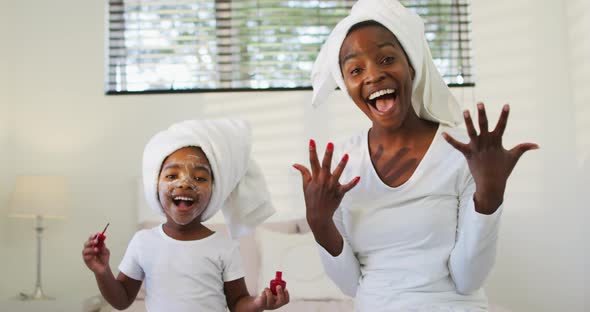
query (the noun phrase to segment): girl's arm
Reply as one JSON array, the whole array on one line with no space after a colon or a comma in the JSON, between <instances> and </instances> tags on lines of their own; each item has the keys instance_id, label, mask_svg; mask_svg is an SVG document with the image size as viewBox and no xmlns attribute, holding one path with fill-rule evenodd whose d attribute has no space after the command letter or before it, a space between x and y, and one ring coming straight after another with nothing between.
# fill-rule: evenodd
<instances>
[{"instance_id":1,"label":"girl's arm","mask_svg":"<svg viewBox=\"0 0 590 312\"><path fill-rule=\"evenodd\" d=\"M90 236L84 245L83 254L83 259L88 268L94 273L99 289L103 297L115 308L121 310L129 307L136 297L142 282L128 277L122 273L115 279L109 264L110 252L104 243L100 245L97 237L99 233Z\"/></svg>"},{"instance_id":2,"label":"girl's arm","mask_svg":"<svg viewBox=\"0 0 590 312\"><path fill-rule=\"evenodd\" d=\"M95 273L95 277L100 291L105 300L117 310L123 310L129 307L134 301L140 289L142 282L131 278L120 272L115 280L115 278L109 266L106 271L101 273Z\"/></svg>"},{"instance_id":3,"label":"girl's arm","mask_svg":"<svg viewBox=\"0 0 590 312\"><path fill-rule=\"evenodd\" d=\"M267 310L274 310L288 303L289 301L289 294L287 290L277 286L277 296L273 295L269 288L265 288L263 292L257 297L250 296L246 286L244 278L240 278L236 280L227 282L224 283L224 292L226 297L227 305L230 311L235 312L257 312Z\"/></svg>"}]
</instances>

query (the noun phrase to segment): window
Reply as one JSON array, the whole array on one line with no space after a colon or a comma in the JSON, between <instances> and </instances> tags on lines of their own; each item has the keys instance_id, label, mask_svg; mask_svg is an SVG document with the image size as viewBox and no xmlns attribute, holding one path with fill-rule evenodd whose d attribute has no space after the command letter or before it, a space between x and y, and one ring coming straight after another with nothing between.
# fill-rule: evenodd
<instances>
[{"instance_id":1,"label":"window","mask_svg":"<svg viewBox=\"0 0 590 312\"><path fill-rule=\"evenodd\" d=\"M322 44L335 24L348 13L355 1L342 0L109 0L108 58L106 76L106 90L108 94L224 90L275 89L297 89L310 87L309 77L314 60ZM469 11L467 0L407 0L401 2L422 16L426 25L426 32L436 64L444 78L451 85L473 85L469 39Z\"/></svg>"}]
</instances>

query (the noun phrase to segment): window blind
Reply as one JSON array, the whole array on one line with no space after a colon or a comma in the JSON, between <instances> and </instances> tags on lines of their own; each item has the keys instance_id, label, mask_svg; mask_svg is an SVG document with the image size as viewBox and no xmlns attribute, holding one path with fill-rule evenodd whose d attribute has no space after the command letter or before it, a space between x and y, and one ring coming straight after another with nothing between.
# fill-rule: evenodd
<instances>
[{"instance_id":1,"label":"window blind","mask_svg":"<svg viewBox=\"0 0 590 312\"><path fill-rule=\"evenodd\" d=\"M313 62L323 43L336 23L345 16L356 1L340 0L110 0L108 11L108 49L106 77L106 92L110 94L144 92L170 92L228 90L291 89L310 88L309 78ZM448 85L473 85L474 81L471 67L469 6L467 0L407 0L401 2L424 18L426 37L430 44L435 62Z\"/></svg>"}]
</instances>

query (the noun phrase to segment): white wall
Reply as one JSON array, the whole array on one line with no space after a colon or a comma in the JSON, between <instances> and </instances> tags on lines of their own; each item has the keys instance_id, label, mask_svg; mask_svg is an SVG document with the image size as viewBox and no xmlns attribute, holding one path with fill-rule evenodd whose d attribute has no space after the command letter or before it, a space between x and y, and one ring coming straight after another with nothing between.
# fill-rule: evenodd
<instances>
[{"instance_id":1,"label":"white wall","mask_svg":"<svg viewBox=\"0 0 590 312\"><path fill-rule=\"evenodd\" d=\"M590 159L590 104L590 88L587 87L590 83L590 62L587 61L590 54L590 41L587 30L590 29L590 2L583 0L570 0L566 2L566 10L568 26L569 57L570 81L572 88L572 96L576 108L576 112L577 154L579 157L579 163L585 159Z\"/></svg>"},{"instance_id":2,"label":"white wall","mask_svg":"<svg viewBox=\"0 0 590 312\"><path fill-rule=\"evenodd\" d=\"M508 205L504 216L498 263L488 287L490 298L517 311L562 311L583 311L583 252L579 247L585 244L581 231L583 210L581 199L576 197L572 183L576 177L576 128L568 54L570 43L566 35L568 24L565 13L565 2L521 0L516 1L474 1L473 9L475 58L479 85L476 90L477 97L499 108L505 101L511 103L512 110L507 145L530 140L540 144L541 149L524 156L509 182L509 189L506 196Z\"/></svg>"},{"instance_id":3,"label":"white wall","mask_svg":"<svg viewBox=\"0 0 590 312\"><path fill-rule=\"evenodd\" d=\"M332 115L335 106L326 106L315 112L302 108L310 100L310 92L224 93L107 97L103 95L104 1L0 1L0 34L4 40L0 55L3 70L0 76L0 160L2 172L0 183L0 298L31 290L34 283L34 237L32 220L6 219L4 211L16 174L58 174L67 176L71 193L68 218L64 221L49 221L46 238L44 283L47 292L58 297L83 298L97 293L97 288L80 255L82 242L92 232L111 222L107 240L112 252L112 265L116 266L133 232L135 221L135 179L140 173L141 152L146 141L154 132L177 120L230 113L244 116L253 122L257 142L277 142L270 145L256 145L254 153L270 162L268 154L284 149L295 159L300 158L308 138L313 137L324 143L332 137L322 130L338 120L347 125L346 132L366 123L360 113ZM474 46L478 88L456 91L470 106L474 100L484 100L495 118L505 101L513 105L505 142L509 146L524 141L538 142L542 149L525 155L510 180L497 265L486 287L491 299L516 311L548 311L583 311L583 248L582 225L586 225L581 199L574 194L568 183L576 177L576 165L588 150L588 92L581 80L588 81L588 34L570 30L575 25L588 25L589 8L585 0L567 2L550 0L504 0L500 1L473 1ZM291 166L270 163L270 174L284 175ZM266 138L258 128L276 129L276 138ZM331 105L347 102L345 95L336 94ZM352 104L346 103L347 111L354 112ZM293 141L280 139L287 136L294 137Z\"/></svg>"},{"instance_id":4,"label":"white wall","mask_svg":"<svg viewBox=\"0 0 590 312\"><path fill-rule=\"evenodd\" d=\"M590 63L587 59L590 55L590 37L586 29L590 29L590 2L586 0L568 0L566 4L566 12L568 24L569 57L570 81L572 88L572 94L576 115L576 132L577 136L576 147L579 167L581 168L578 174L578 201L581 209L589 207L586 203L582 202L582 196L586 196L590 185L590 104L590 87ZM590 248L587 240L590 236L590 228L586 224L583 234L586 239L582 249L585 253L584 273L585 289L584 295L585 301L585 311L590 311L590 271L588 267L590 263ZM590 212L586 208L584 220L590 220Z\"/></svg>"},{"instance_id":5,"label":"white wall","mask_svg":"<svg viewBox=\"0 0 590 312\"><path fill-rule=\"evenodd\" d=\"M0 71L3 71L0 75L0 172L3 172L0 176L0 259L6 259L10 252L7 246L5 208L7 205L7 199L13 184L13 166L10 165L12 153L9 142L10 130L11 128L8 123L10 119L9 103L12 99L13 81L7 73L12 72L14 68L12 63L4 52L0 52ZM0 295L3 296L9 288L10 280L17 278L11 275L7 282L0 282ZM5 21L8 16L5 6L5 2L0 2L0 20ZM8 38L9 32L4 26L4 22L0 22L0 38ZM0 267L0 276L8 276L8 271L2 260ZM4 51L5 44L2 44L0 51Z\"/></svg>"}]
</instances>

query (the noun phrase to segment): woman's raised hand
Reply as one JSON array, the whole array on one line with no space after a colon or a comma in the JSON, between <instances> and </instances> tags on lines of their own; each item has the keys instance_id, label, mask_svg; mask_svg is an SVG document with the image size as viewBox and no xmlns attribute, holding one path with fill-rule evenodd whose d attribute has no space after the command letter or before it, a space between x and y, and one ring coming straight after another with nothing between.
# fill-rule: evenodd
<instances>
[{"instance_id":1,"label":"woman's raised hand","mask_svg":"<svg viewBox=\"0 0 590 312\"><path fill-rule=\"evenodd\" d=\"M476 185L476 191L474 196L477 212L488 214L494 213L502 202L507 179L521 156L527 151L540 148L536 143L522 143L509 150L504 149L502 142L502 137L507 124L509 112L509 105L504 105L498 123L493 131L488 131L488 123L484 103L477 103L480 134L477 133L468 110L464 112L464 116L467 132L470 138L470 142L464 144L451 137L448 133L443 133L444 139L464 155Z\"/></svg>"},{"instance_id":2,"label":"woman's raised hand","mask_svg":"<svg viewBox=\"0 0 590 312\"><path fill-rule=\"evenodd\" d=\"M333 172L331 172L331 166L334 148L332 143L328 143L321 165L320 165L314 140L310 140L309 147L309 152L311 172L308 168L300 164L292 165L301 173L306 207L306 216L310 227L319 226L332 222L332 218L336 210L340 204L344 195L359 183L360 177L356 177L346 184L340 184L339 179L348 161L348 154L344 155Z\"/></svg>"}]
</instances>

